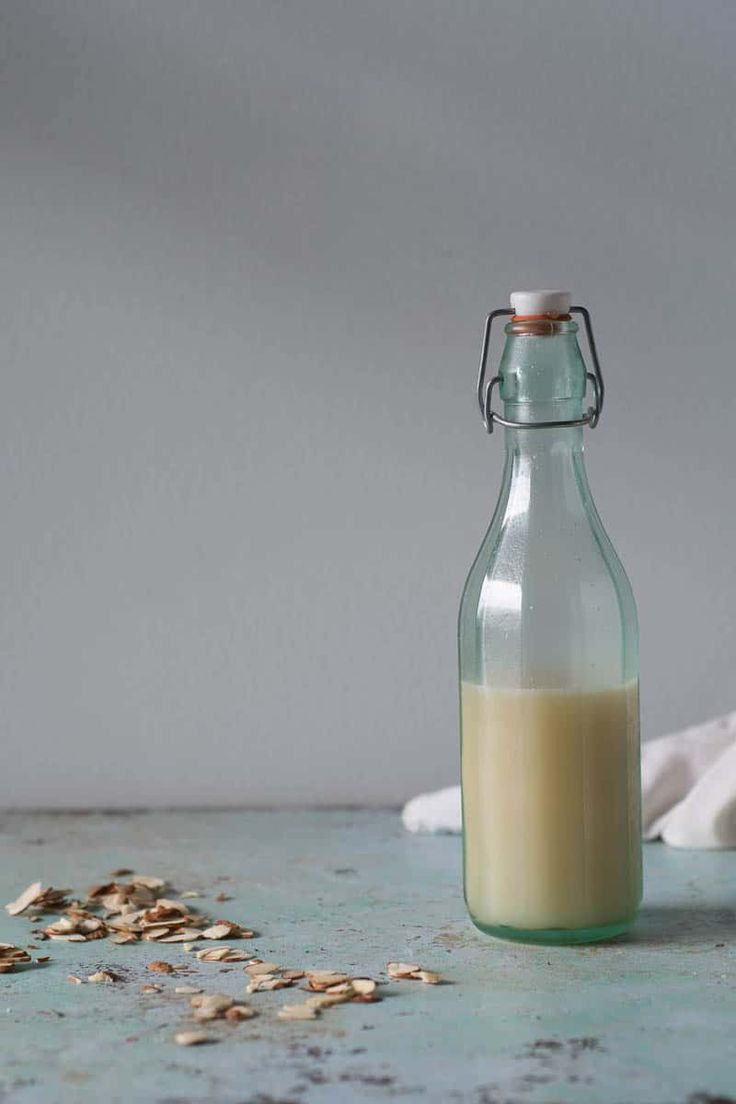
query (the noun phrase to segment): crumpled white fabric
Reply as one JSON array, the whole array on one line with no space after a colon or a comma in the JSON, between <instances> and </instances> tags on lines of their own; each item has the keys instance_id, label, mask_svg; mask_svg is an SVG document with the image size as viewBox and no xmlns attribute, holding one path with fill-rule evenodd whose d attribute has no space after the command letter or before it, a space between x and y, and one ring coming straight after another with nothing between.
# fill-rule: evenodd
<instances>
[{"instance_id":1,"label":"crumpled white fabric","mask_svg":"<svg viewBox=\"0 0 736 1104\"><path fill-rule=\"evenodd\" d=\"M650 840L660 838L673 847L711 849L736 847L736 711L729 714L642 745L642 822L644 838ZM402 816L405 827L412 832L457 833L461 831L461 802L459 786L453 786L413 798L405 805Z\"/></svg>"}]
</instances>

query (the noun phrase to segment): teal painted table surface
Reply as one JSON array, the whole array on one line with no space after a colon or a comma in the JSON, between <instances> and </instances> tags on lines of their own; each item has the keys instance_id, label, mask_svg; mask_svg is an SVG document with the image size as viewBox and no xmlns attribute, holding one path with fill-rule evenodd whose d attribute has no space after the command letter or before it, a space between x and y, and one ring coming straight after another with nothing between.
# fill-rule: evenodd
<instances>
[{"instance_id":1,"label":"teal painted table surface","mask_svg":"<svg viewBox=\"0 0 736 1104\"><path fill-rule=\"evenodd\" d=\"M645 848L646 901L634 935L606 945L552 948L504 944L478 934L466 917L461 892L459 838L407 835L395 811L174 812L97 814L6 814L0 817L0 899L9 901L34 879L82 892L120 866L166 877L178 891L196 889L205 895L191 905L257 929L257 939L233 945L288 967L327 968L380 978L389 960L405 960L442 972L449 982L435 987L412 981L390 982L380 1003L340 1005L313 1022L280 1022L276 1010L305 995L291 990L245 995L244 965L201 962L177 945L43 942L36 954L51 954L49 964L0 975L0 1100L5 1104L128 1104L315 1104L391 1100L460 1104L700 1104L736 1095L736 945L733 938L736 853L677 851L656 843ZM215 1045L185 1048L175 1045L174 1034L187 1026L188 998L173 991L183 983L247 999L260 1014L246 1023L214 1025ZM32 939L27 918L0 917L0 940L23 945ZM123 978L114 985L70 984L68 974L86 976L108 966ZM190 972L178 978L148 973L146 964L156 958L190 965ZM164 986L161 993L143 994L141 986L154 980ZM222 891L233 899L215 903Z\"/></svg>"}]
</instances>

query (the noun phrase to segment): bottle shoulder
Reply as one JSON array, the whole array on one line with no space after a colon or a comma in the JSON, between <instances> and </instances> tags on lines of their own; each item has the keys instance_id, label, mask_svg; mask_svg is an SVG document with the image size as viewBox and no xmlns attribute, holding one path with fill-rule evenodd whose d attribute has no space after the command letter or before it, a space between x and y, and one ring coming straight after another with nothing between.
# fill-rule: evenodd
<instances>
[{"instance_id":1,"label":"bottle shoulder","mask_svg":"<svg viewBox=\"0 0 736 1104\"><path fill-rule=\"evenodd\" d=\"M543 684L609 685L638 674L638 621L632 588L622 563L591 499L582 508L535 511L534 506L520 512L503 507L496 512L469 571L460 605L459 632L462 668L473 678L512 684Z\"/></svg>"},{"instance_id":2,"label":"bottle shoulder","mask_svg":"<svg viewBox=\"0 0 736 1104\"><path fill-rule=\"evenodd\" d=\"M491 581L500 580L520 585L533 583L554 590L610 585L628 594L633 603L633 591L621 559L596 510L594 506L588 512L572 517L557 516L552 524L538 525L530 514L511 516L507 514L496 515L487 529L466 578L462 600L465 605Z\"/></svg>"}]
</instances>

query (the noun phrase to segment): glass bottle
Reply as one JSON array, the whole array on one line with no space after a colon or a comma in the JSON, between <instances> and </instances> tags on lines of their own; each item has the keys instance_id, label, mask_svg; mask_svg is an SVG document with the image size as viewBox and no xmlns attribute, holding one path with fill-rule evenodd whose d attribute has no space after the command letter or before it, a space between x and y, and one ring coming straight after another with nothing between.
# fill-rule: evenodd
<instances>
[{"instance_id":1,"label":"glass bottle","mask_svg":"<svg viewBox=\"0 0 736 1104\"><path fill-rule=\"evenodd\" d=\"M584 465L584 427L597 424L603 401L603 384L587 310L570 306L570 296L560 292L514 293L511 310L492 312L486 323L478 395L488 432L497 422L505 427L506 458L498 504L464 588L459 615L459 645L465 898L472 920L483 932L503 938L540 943L590 942L620 934L632 925L641 899L641 852L637 614L631 586L593 503ZM497 376L484 382L491 322L497 314L513 316L505 328L506 341ZM587 373L571 312L583 315L595 372ZM494 385L504 404L503 417L491 410ZM594 388L595 405L583 412L587 382Z\"/></svg>"}]
</instances>

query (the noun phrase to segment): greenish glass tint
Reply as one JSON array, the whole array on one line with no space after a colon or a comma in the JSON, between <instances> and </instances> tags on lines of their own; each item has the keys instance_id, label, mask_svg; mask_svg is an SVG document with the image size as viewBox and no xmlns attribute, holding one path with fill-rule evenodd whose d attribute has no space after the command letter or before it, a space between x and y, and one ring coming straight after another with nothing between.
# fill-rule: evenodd
<instances>
[{"instance_id":1,"label":"greenish glass tint","mask_svg":"<svg viewBox=\"0 0 736 1104\"><path fill-rule=\"evenodd\" d=\"M631 586L593 503L584 464L584 436L592 431L579 428L505 429L506 456L499 497L487 532L467 578L459 614L465 889L470 916L481 931L506 939L546 943L590 942L620 934L632 925L641 897L641 865L638 724L638 633L636 608ZM489 693L495 717L508 715L509 695L523 695L528 717L548 690L560 715L571 717L569 738L581 752L576 758L568 748L566 732L556 734L564 753L570 755L572 804L542 788L525 793L525 778L534 778L535 761L508 775L514 790L505 806L512 809L514 873L505 876L507 889L484 896L473 889L486 877L482 864L495 862L483 838L504 834L482 794L501 784L508 755L492 757L499 738L512 755L515 740L519 756L532 754L533 743L522 722L499 734L495 720L479 724L468 703ZM519 422L561 421L582 416L587 376L574 323L562 321L549 334L521 333L510 325L498 374L505 418ZM538 896L540 879L553 891L556 877L569 888L568 903L559 915L595 916L595 923L520 923L504 916L504 900ZM596 706L596 695L620 692L629 696L622 713L629 731L627 747L599 747L595 717L610 718ZM596 886L596 847L614 858L619 833L622 859L627 865L627 891L608 907ZM620 806L612 805L608 837L593 799L602 792L601 771L610 771L612 787L620 789ZM560 819L567 817L565 829L572 844L568 866L559 855L545 867L545 846L551 855ZM528 826L513 811L525 803L530 812ZM584 702L576 714L565 695ZM579 821L570 824L572 805L581 809Z\"/></svg>"}]
</instances>

